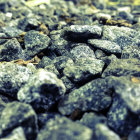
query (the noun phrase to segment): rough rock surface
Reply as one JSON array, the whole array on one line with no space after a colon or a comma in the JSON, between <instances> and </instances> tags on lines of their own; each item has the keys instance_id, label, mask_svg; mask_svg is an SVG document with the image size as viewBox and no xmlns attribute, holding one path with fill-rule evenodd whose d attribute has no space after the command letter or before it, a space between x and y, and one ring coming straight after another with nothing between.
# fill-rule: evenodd
<instances>
[{"instance_id":1,"label":"rough rock surface","mask_svg":"<svg viewBox=\"0 0 140 140\"><path fill-rule=\"evenodd\" d=\"M80 58L82 59L77 59L77 62L76 60L75 65L69 66L66 67L63 72L65 76L66 76L71 80L76 83L81 82L81 83L85 81L89 81L90 78L91 80L94 76L99 75L100 75L102 71L104 66L104 62L100 60L92 58Z\"/></svg>"},{"instance_id":2,"label":"rough rock surface","mask_svg":"<svg viewBox=\"0 0 140 140\"><path fill-rule=\"evenodd\" d=\"M1 45L0 46L0 61L10 61L18 59L22 59L20 58L24 59L24 53L18 41L16 40L18 39L13 38L15 39L11 39L9 40L5 43Z\"/></svg>"},{"instance_id":3,"label":"rough rock surface","mask_svg":"<svg viewBox=\"0 0 140 140\"><path fill-rule=\"evenodd\" d=\"M119 53L117 54L121 53L121 47L115 43L107 40L101 40L95 39L91 39L87 41L89 42L88 43L92 45L94 47L100 49L109 53Z\"/></svg>"},{"instance_id":4,"label":"rough rock surface","mask_svg":"<svg viewBox=\"0 0 140 140\"><path fill-rule=\"evenodd\" d=\"M39 53L43 50L47 48L50 42L50 38L48 36L41 34L37 31L30 31L28 32L27 32L24 38L25 42L25 50L29 56L34 56Z\"/></svg>"},{"instance_id":5,"label":"rough rock surface","mask_svg":"<svg viewBox=\"0 0 140 140\"><path fill-rule=\"evenodd\" d=\"M83 111L89 111L91 110L96 111L100 111L108 108L111 104L111 96L105 93L109 92L108 84L107 84L106 80L102 79L96 79L86 84L78 89L76 89L74 90L63 98L59 105L59 111L64 115L68 115L72 113L75 109L79 109Z\"/></svg>"},{"instance_id":6,"label":"rough rock surface","mask_svg":"<svg viewBox=\"0 0 140 140\"><path fill-rule=\"evenodd\" d=\"M77 123L75 123L68 119L64 117L61 117L57 116L53 119L50 119L46 124L45 129L44 129L38 134L38 138L36 139L40 140L49 139L53 140L64 139L81 140L80 139L88 140L92 140L92 136L93 134L92 130L87 127Z\"/></svg>"},{"instance_id":7,"label":"rough rock surface","mask_svg":"<svg viewBox=\"0 0 140 140\"><path fill-rule=\"evenodd\" d=\"M32 70L28 68L11 62L6 62L8 63L4 63L0 64L0 92L6 95L8 95L15 98L17 97L17 93L20 88L27 82L29 78L33 73L33 71Z\"/></svg>"},{"instance_id":8,"label":"rough rock surface","mask_svg":"<svg viewBox=\"0 0 140 140\"><path fill-rule=\"evenodd\" d=\"M140 11L139 13L140 5L139 0L9 0L0 0L0 93L0 140L93 140L139 140L140 126Z\"/></svg>"},{"instance_id":9,"label":"rough rock surface","mask_svg":"<svg viewBox=\"0 0 140 140\"><path fill-rule=\"evenodd\" d=\"M4 137L5 136L11 132L12 132L12 130L21 126L23 128L25 135L28 140L36 138L37 133L38 131L37 122L37 118L36 114L30 105L25 104L23 103L17 102L13 102L8 104L7 105L3 111L2 112L1 118L0 121L0 137Z\"/></svg>"},{"instance_id":10,"label":"rough rock surface","mask_svg":"<svg viewBox=\"0 0 140 140\"><path fill-rule=\"evenodd\" d=\"M102 28L96 25L91 26L89 25L72 25L69 27L64 28L63 34L65 35L68 40L80 41L81 40L86 41L86 39L93 38L95 37L96 38L101 36L102 32Z\"/></svg>"},{"instance_id":11,"label":"rough rock surface","mask_svg":"<svg viewBox=\"0 0 140 140\"><path fill-rule=\"evenodd\" d=\"M33 75L32 76L25 85L19 91L17 96L19 101L31 104L35 110L39 110L38 111L42 109L44 110L48 110L52 105L62 97L60 96L63 96L65 92L65 87L62 81L58 79L56 75L50 72L48 72L42 69L40 69Z\"/></svg>"}]
</instances>

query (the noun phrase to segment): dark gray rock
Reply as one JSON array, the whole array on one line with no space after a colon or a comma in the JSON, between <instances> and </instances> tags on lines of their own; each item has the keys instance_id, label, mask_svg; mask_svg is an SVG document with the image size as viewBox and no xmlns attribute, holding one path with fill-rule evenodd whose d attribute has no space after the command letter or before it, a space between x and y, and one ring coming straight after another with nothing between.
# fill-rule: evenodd
<instances>
[{"instance_id":1,"label":"dark gray rock","mask_svg":"<svg viewBox=\"0 0 140 140\"><path fill-rule=\"evenodd\" d=\"M94 113L85 113L81 119L79 119L81 120L77 122L79 122L84 125L85 125L93 130L94 133L97 124L102 124L106 125L107 124L107 120L106 117L105 117L102 115L98 115Z\"/></svg>"},{"instance_id":2,"label":"dark gray rock","mask_svg":"<svg viewBox=\"0 0 140 140\"><path fill-rule=\"evenodd\" d=\"M132 112L136 114L140 114L140 87L139 83L140 83L139 79L140 81L139 77L135 77L131 76L130 80L125 79L127 78L122 79L124 78L119 78L117 79L116 77L116 83L115 81L116 85L114 86L115 90L115 94L118 94L125 104L129 109Z\"/></svg>"},{"instance_id":3,"label":"dark gray rock","mask_svg":"<svg viewBox=\"0 0 140 140\"><path fill-rule=\"evenodd\" d=\"M60 101L59 106L58 108L62 115L67 115L71 114L74 110L79 109L83 111L87 111L91 110L96 111L100 111L106 109L110 106L112 100L110 96L111 96L110 94L111 92L109 88L109 85L106 79L96 79L86 84L78 89L73 90L72 92L67 95Z\"/></svg>"},{"instance_id":4,"label":"dark gray rock","mask_svg":"<svg viewBox=\"0 0 140 140\"><path fill-rule=\"evenodd\" d=\"M19 37L19 36L23 31L15 27L11 27L7 26L8 27L3 27L2 29L3 33L5 33L7 37Z\"/></svg>"},{"instance_id":5,"label":"dark gray rock","mask_svg":"<svg viewBox=\"0 0 140 140\"><path fill-rule=\"evenodd\" d=\"M106 54L101 50L97 49L95 52L95 57L98 59L103 59L101 58L106 56Z\"/></svg>"},{"instance_id":6,"label":"dark gray rock","mask_svg":"<svg viewBox=\"0 0 140 140\"><path fill-rule=\"evenodd\" d=\"M70 56L69 49L70 51L70 46L69 42L65 40L62 36L62 30L55 30L51 32L50 31L51 45L49 47L50 50L56 53L57 56L63 56L61 55L65 56L69 56L68 57Z\"/></svg>"},{"instance_id":7,"label":"dark gray rock","mask_svg":"<svg viewBox=\"0 0 140 140\"><path fill-rule=\"evenodd\" d=\"M37 118L36 114L30 105L25 104L23 103L17 102L13 102L8 104L7 105L3 111L1 116L0 123L0 136L1 138L8 135L12 132L12 130L21 126L23 128L25 136L26 136L27 140L35 139L38 131L37 122Z\"/></svg>"},{"instance_id":8,"label":"dark gray rock","mask_svg":"<svg viewBox=\"0 0 140 140\"><path fill-rule=\"evenodd\" d=\"M69 52L71 53L73 58L75 59L84 58L89 58L87 57L95 58L94 51L91 49L90 48L88 45L84 44L81 43L80 45L80 43L74 46L74 48Z\"/></svg>"},{"instance_id":9,"label":"dark gray rock","mask_svg":"<svg viewBox=\"0 0 140 140\"><path fill-rule=\"evenodd\" d=\"M29 18L26 17L24 18L20 20L19 19L18 28L24 31L36 30L40 23L39 22L36 18L29 17Z\"/></svg>"},{"instance_id":10,"label":"dark gray rock","mask_svg":"<svg viewBox=\"0 0 140 140\"><path fill-rule=\"evenodd\" d=\"M74 83L73 83L65 76L64 75L61 79L63 82L66 88L66 92L68 93L69 92L75 87Z\"/></svg>"},{"instance_id":11,"label":"dark gray rock","mask_svg":"<svg viewBox=\"0 0 140 140\"><path fill-rule=\"evenodd\" d=\"M18 39L13 38L15 39L10 39L5 43L1 45L0 46L0 61L10 61L18 59L23 59L24 57L24 53L18 41L16 40Z\"/></svg>"},{"instance_id":12,"label":"dark gray rock","mask_svg":"<svg viewBox=\"0 0 140 140\"><path fill-rule=\"evenodd\" d=\"M27 82L29 78L33 73L34 72L30 69L25 67L11 62L6 62L8 63L4 63L0 64L0 92L6 95L8 95L12 97L17 97L17 93L20 88Z\"/></svg>"},{"instance_id":13,"label":"dark gray rock","mask_svg":"<svg viewBox=\"0 0 140 140\"><path fill-rule=\"evenodd\" d=\"M134 58L140 59L140 48L135 46L131 46L124 48L122 52L121 58L123 59L127 59Z\"/></svg>"},{"instance_id":14,"label":"dark gray rock","mask_svg":"<svg viewBox=\"0 0 140 140\"><path fill-rule=\"evenodd\" d=\"M69 48L70 50L69 46L70 46L68 41L64 40L63 38L59 38L59 39L54 41L53 39L51 42L52 43L49 47L49 49L54 52L55 52L56 55L53 59L57 56L66 56L70 57Z\"/></svg>"},{"instance_id":15,"label":"dark gray rock","mask_svg":"<svg viewBox=\"0 0 140 140\"><path fill-rule=\"evenodd\" d=\"M139 140L140 138L140 126L137 126L139 127L135 127L137 128L131 132L128 137L128 140Z\"/></svg>"},{"instance_id":16,"label":"dark gray rock","mask_svg":"<svg viewBox=\"0 0 140 140\"><path fill-rule=\"evenodd\" d=\"M45 56L44 56L39 63L38 62L37 68L46 68L44 67L50 64L52 60L49 58Z\"/></svg>"},{"instance_id":17,"label":"dark gray rock","mask_svg":"<svg viewBox=\"0 0 140 140\"><path fill-rule=\"evenodd\" d=\"M65 27L63 30L63 36L68 40L70 40L78 42L85 42L87 39L92 38L96 38L101 37L102 32L102 28L96 25L90 26L92 25L72 25L68 27Z\"/></svg>"},{"instance_id":18,"label":"dark gray rock","mask_svg":"<svg viewBox=\"0 0 140 140\"><path fill-rule=\"evenodd\" d=\"M51 120L47 121L45 128L40 131L38 135L37 140L47 140L45 139L54 140L82 140L80 139L88 140L92 140L92 136L93 134L92 130L87 127L82 125L78 123L76 123L64 117L57 116L53 119L49 119Z\"/></svg>"},{"instance_id":19,"label":"dark gray rock","mask_svg":"<svg viewBox=\"0 0 140 140\"><path fill-rule=\"evenodd\" d=\"M35 74L31 76L27 83L27 84L20 89L18 93L18 99L19 101L31 104L36 111L47 110L54 105L55 102L57 101L64 95L65 91L65 87L62 81L58 79L56 75L50 72L48 72L42 69L39 69Z\"/></svg>"},{"instance_id":20,"label":"dark gray rock","mask_svg":"<svg viewBox=\"0 0 140 140\"><path fill-rule=\"evenodd\" d=\"M109 75L118 76L123 76L132 75L137 76L135 75L139 76L140 74L140 63L138 59L115 59L115 60L110 63L110 64L105 70L102 75L102 77L109 76Z\"/></svg>"},{"instance_id":21,"label":"dark gray rock","mask_svg":"<svg viewBox=\"0 0 140 140\"><path fill-rule=\"evenodd\" d=\"M52 60L52 64L54 64L57 69L61 74L62 72L63 71L65 67L74 65L74 63L72 59L66 56L58 56L60 57L56 57L56 58Z\"/></svg>"},{"instance_id":22,"label":"dark gray rock","mask_svg":"<svg viewBox=\"0 0 140 140\"><path fill-rule=\"evenodd\" d=\"M137 31L127 27L123 27L111 26L104 26L103 29L103 34L102 39L112 41L118 44L121 48L121 49L125 49L123 48L130 46L134 46L135 44L134 39L139 33Z\"/></svg>"},{"instance_id":23,"label":"dark gray rock","mask_svg":"<svg viewBox=\"0 0 140 140\"><path fill-rule=\"evenodd\" d=\"M34 56L44 50L48 47L50 42L50 38L48 36L41 34L37 31L36 31L30 30L32 31L27 32L24 37L25 49L25 50L29 56L33 57Z\"/></svg>"},{"instance_id":24,"label":"dark gray rock","mask_svg":"<svg viewBox=\"0 0 140 140\"><path fill-rule=\"evenodd\" d=\"M60 74L56 68L54 64L49 64L51 65L47 65L44 69L48 71L49 72L51 72L55 74L59 77L60 77Z\"/></svg>"},{"instance_id":25,"label":"dark gray rock","mask_svg":"<svg viewBox=\"0 0 140 140\"><path fill-rule=\"evenodd\" d=\"M38 125L40 130L44 128L46 124L50 119L54 119L56 116L60 116L60 115L56 113L52 113L48 112L46 113L42 113L38 114Z\"/></svg>"},{"instance_id":26,"label":"dark gray rock","mask_svg":"<svg viewBox=\"0 0 140 140\"><path fill-rule=\"evenodd\" d=\"M94 133L93 139L98 140L121 140L121 138L115 133L106 126L107 125L101 124L97 124L96 127L96 129Z\"/></svg>"},{"instance_id":27,"label":"dark gray rock","mask_svg":"<svg viewBox=\"0 0 140 140\"><path fill-rule=\"evenodd\" d=\"M108 125L111 128L118 134L122 136L128 136L128 135L136 126L140 124L139 116L140 112L139 97L139 91L140 87L139 83L135 83L133 79L132 82L129 77L118 77L120 78L115 78L112 81L114 93L113 94L113 102L111 107L107 115Z\"/></svg>"},{"instance_id":28,"label":"dark gray rock","mask_svg":"<svg viewBox=\"0 0 140 140\"><path fill-rule=\"evenodd\" d=\"M115 53L120 54L121 52L121 47L115 43L107 40L101 40L95 39L91 39L87 41L89 42L88 43L94 47L98 49L100 49L108 53Z\"/></svg>"},{"instance_id":29,"label":"dark gray rock","mask_svg":"<svg viewBox=\"0 0 140 140\"><path fill-rule=\"evenodd\" d=\"M22 140L26 140L26 139L23 128L22 127L18 127L16 128L7 136L3 138L0 139L3 140L20 140L18 139Z\"/></svg>"},{"instance_id":30,"label":"dark gray rock","mask_svg":"<svg viewBox=\"0 0 140 140\"><path fill-rule=\"evenodd\" d=\"M116 57L116 55L112 54L110 56L106 56L101 58L101 59L108 67L109 64L119 58Z\"/></svg>"},{"instance_id":31,"label":"dark gray rock","mask_svg":"<svg viewBox=\"0 0 140 140\"><path fill-rule=\"evenodd\" d=\"M113 99L113 103L108 113L108 126L112 128L116 133L122 136L128 136L129 133L140 123L139 118L138 116L133 113L129 111L124 102L117 97L114 97Z\"/></svg>"},{"instance_id":32,"label":"dark gray rock","mask_svg":"<svg viewBox=\"0 0 140 140\"><path fill-rule=\"evenodd\" d=\"M74 65L65 67L64 71L63 72L65 76L66 76L74 82L79 83L77 82L82 82L87 81L97 75L100 75L102 71L104 66L104 62L101 60L96 59L92 58L80 58L82 59L77 59L76 64Z\"/></svg>"}]
</instances>

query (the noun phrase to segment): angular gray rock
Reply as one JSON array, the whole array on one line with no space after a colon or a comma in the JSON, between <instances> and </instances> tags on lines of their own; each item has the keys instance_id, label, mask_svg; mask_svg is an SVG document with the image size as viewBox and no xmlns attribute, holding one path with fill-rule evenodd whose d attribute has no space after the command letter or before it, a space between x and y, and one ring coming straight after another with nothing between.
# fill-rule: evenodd
<instances>
[{"instance_id":1,"label":"angular gray rock","mask_svg":"<svg viewBox=\"0 0 140 140\"><path fill-rule=\"evenodd\" d=\"M36 111L43 110L47 110L54 105L54 103L60 99L64 94L66 89L63 83L60 79L58 79L56 75L50 72L46 71L42 69L39 69L35 74L31 76L27 83L21 88L20 89L17 96L19 101L27 103L32 105L33 107Z\"/></svg>"},{"instance_id":2,"label":"angular gray rock","mask_svg":"<svg viewBox=\"0 0 140 140\"><path fill-rule=\"evenodd\" d=\"M86 84L78 89L73 90L73 91L64 97L59 103L58 109L61 114L66 115L70 115L74 110L79 109L82 111L90 111L88 110L96 111L100 111L108 108L110 105L112 101L110 93L109 85L106 79L96 79Z\"/></svg>"},{"instance_id":3,"label":"angular gray rock","mask_svg":"<svg viewBox=\"0 0 140 140\"><path fill-rule=\"evenodd\" d=\"M91 38L96 38L101 37L102 32L102 28L97 25L70 25L72 26L66 27L64 28L62 34L64 37L65 38L68 40L70 40L78 42L80 41L84 42L88 39Z\"/></svg>"},{"instance_id":4,"label":"angular gray rock","mask_svg":"<svg viewBox=\"0 0 140 140\"><path fill-rule=\"evenodd\" d=\"M37 118L36 114L30 105L28 105L24 103L17 102L13 102L8 104L7 105L3 111L2 112L1 118L0 121L0 138L4 137L10 134L15 128L22 127L25 135L27 139L28 140L35 139L37 135L38 130L37 123Z\"/></svg>"},{"instance_id":5,"label":"angular gray rock","mask_svg":"<svg viewBox=\"0 0 140 140\"><path fill-rule=\"evenodd\" d=\"M129 46L133 46L136 45L134 39L135 41L135 36L136 38L139 33L138 31L137 33L137 31L127 27L123 27L111 26L104 26L103 29L103 34L102 39L112 41L118 44L122 49Z\"/></svg>"},{"instance_id":6,"label":"angular gray rock","mask_svg":"<svg viewBox=\"0 0 140 140\"><path fill-rule=\"evenodd\" d=\"M23 128L22 127L18 127L16 128L7 136L3 138L0 139L2 140L26 140L26 139Z\"/></svg>"},{"instance_id":7,"label":"angular gray rock","mask_svg":"<svg viewBox=\"0 0 140 140\"><path fill-rule=\"evenodd\" d=\"M74 65L74 63L72 59L66 56L58 56L60 57L56 57L56 58L52 60L52 64L54 64L57 70L61 73L63 72L61 71L63 71L65 67Z\"/></svg>"},{"instance_id":8,"label":"angular gray rock","mask_svg":"<svg viewBox=\"0 0 140 140\"><path fill-rule=\"evenodd\" d=\"M95 58L94 52L88 45L84 44L80 43L82 44L78 43L80 44L75 45L73 49L71 49L70 53L71 53L73 58L76 59L85 58L92 57L90 58Z\"/></svg>"},{"instance_id":9,"label":"angular gray rock","mask_svg":"<svg viewBox=\"0 0 140 140\"><path fill-rule=\"evenodd\" d=\"M37 140L47 140L45 139L50 140L82 140L80 139L88 140L92 140L92 136L93 134L92 130L85 126L78 123L72 121L64 117L56 116L54 117L56 118L51 119L48 121L47 122L45 128L40 131L38 135Z\"/></svg>"},{"instance_id":10,"label":"angular gray rock","mask_svg":"<svg viewBox=\"0 0 140 140\"><path fill-rule=\"evenodd\" d=\"M74 82L79 83L77 82L82 82L87 81L97 75L100 75L102 71L104 66L104 62L101 60L96 59L92 58L79 58L81 59L77 59L76 63L75 61L76 64L71 66L67 66L64 70L63 72L65 76L66 76L71 80Z\"/></svg>"},{"instance_id":11,"label":"angular gray rock","mask_svg":"<svg viewBox=\"0 0 140 140\"><path fill-rule=\"evenodd\" d=\"M113 95L113 102L109 110L107 115L108 125L111 128L118 134L122 136L128 136L128 135L135 127L139 125L140 121L139 119L140 109L139 100L140 94L139 96L140 92L139 90L140 88L139 82L135 82L137 78L136 77L132 79L131 80L131 76L129 77L118 77L117 79L115 76L113 81L112 79L112 84L114 92Z\"/></svg>"},{"instance_id":12,"label":"angular gray rock","mask_svg":"<svg viewBox=\"0 0 140 140\"><path fill-rule=\"evenodd\" d=\"M47 65L44 69L48 71L49 72L51 72L55 74L59 77L60 77L60 74L56 68L54 64L49 64L51 65Z\"/></svg>"},{"instance_id":13,"label":"angular gray rock","mask_svg":"<svg viewBox=\"0 0 140 140\"><path fill-rule=\"evenodd\" d=\"M66 88L66 92L70 92L75 86L75 84L70 81L66 76L63 76L61 79L63 82Z\"/></svg>"},{"instance_id":14,"label":"angular gray rock","mask_svg":"<svg viewBox=\"0 0 140 140\"><path fill-rule=\"evenodd\" d=\"M23 31L15 27L11 27L7 26L8 27L4 27L1 29L3 30L1 31L5 33L7 37L14 37L12 38L16 37L20 37L19 36Z\"/></svg>"},{"instance_id":15,"label":"angular gray rock","mask_svg":"<svg viewBox=\"0 0 140 140\"><path fill-rule=\"evenodd\" d=\"M37 31L32 30L30 31L29 31L25 34L24 39L25 47L25 51L28 55L32 57L39 53L48 47L50 42L50 38L46 35L41 34Z\"/></svg>"},{"instance_id":16,"label":"angular gray rock","mask_svg":"<svg viewBox=\"0 0 140 140\"><path fill-rule=\"evenodd\" d=\"M122 52L121 59L125 59L136 58L140 60L140 47L133 46L129 46L129 47L124 48Z\"/></svg>"},{"instance_id":17,"label":"angular gray rock","mask_svg":"<svg viewBox=\"0 0 140 140\"><path fill-rule=\"evenodd\" d=\"M109 75L116 76L123 76L132 75L136 76L140 75L140 61L137 59L115 59L115 60L110 63L110 64L105 70L102 75L102 77L111 76Z\"/></svg>"},{"instance_id":18,"label":"angular gray rock","mask_svg":"<svg viewBox=\"0 0 140 140\"><path fill-rule=\"evenodd\" d=\"M97 49L95 52L95 56L97 59L101 59L107 55L102 51L103 50Z\"/></svg>"},{"instance_id":19,"label":"angular gray rock","mask_svg":"<svg viewBox=\"0 0 140 140\"><path fill-rule=\"evenodd\" d=\"M20 29L24 31L28 31L37 29L38 25L39 27L39 22L36 18L30 17L27 18L27 17L24 18L19 20L18 27Z\"/></svg>"},{"instance_id":20,"label":"angular gray rock","mask_svg":"<svg viewBox=\"0 0 140 140\"><path fill-rule=\"evenodd\" d=\"M8 95L12 97L17 98L17 93L20 88L27 82L29 78L33 73L34 72L30 69L26 67L10 62L7 62L0 64L0 92L6 95Z\"/></svg>"},{"instance_id":21,"label":"angular gray rock","mask_svg":"<svg viewBox=\"0 0 140 140\"><path fill-rule=\"evenodd\" d=\"M80 120L81 121L76 121L92 129L94 133L96 129L95 130L96 126L96 125L101 124L107 125L107 118L106 117L102 115L98 115L94 113L90 112L92 113L85 113Z\"/></svg>"},{"instance_id":22,"label":"angular gray rock","mask_svg":"<svg viewBox=\"0 0 140 140\"><path fill-rule=\"evenodd\" d=\"M114 53L121 54L121 50L122 51L120 46L117 44L113 42L106 40L91 39L89 39L88 42L91 46L92 44L92 47L94 47L98 49L100 49L108 53Z\"/></svg>"},{"instance_id":23,"label":"angular gray rock","mask_svg":"<svg viewBox=\"0 0 140 140\"><path fill-rule=\"evenodd\" d=\"M18 59L24 59L24 53L19 43L16 38L12 38L14 39L10 39L5 43L1 45L0 46L0 61L10 61Z\"/></svg>"},{"instance_id":24,"label":"angular gray rock","mask_svg":"<svg viewBox=\"0 0 140 140\"><path fill-rule=\"evenodd\" d=\"M97 123L95 132L93 138L93 139L98 140L120 140L122 139L118 136L120 135L118 135L108 128L106 125L102 124L98 124Z\"/></svg>"},{"instance_id":25,"label":"angular gray rock","mask_svg":"<svg viewBox=\"0 0 140 140\"><path fill-rule=\"evenodd\" d=\"M49 58L45 56L44 56L39 63L38 62L37 68L45 68L45 66L50 65L50 64L52 60Z\"/></svg>"}]
</instances>

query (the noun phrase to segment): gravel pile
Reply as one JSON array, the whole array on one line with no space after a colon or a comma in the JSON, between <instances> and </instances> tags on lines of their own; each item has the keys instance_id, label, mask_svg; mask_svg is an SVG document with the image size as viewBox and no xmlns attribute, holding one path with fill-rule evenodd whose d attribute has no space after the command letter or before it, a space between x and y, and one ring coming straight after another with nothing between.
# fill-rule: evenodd
<instances>
[{"instance_id":1,"label":"gravel pile","mask_svg":"<svg viewBox=\"0 0 140 140\"><path fill-rule=\"evenodd\" d=\"M140 140L140 11L139 13L140 5L119 5L115 6L107 5L106 0L50 0L34 1L22 0L0 0L0 94L0 140Z\"/></svg>"}]
</instances>

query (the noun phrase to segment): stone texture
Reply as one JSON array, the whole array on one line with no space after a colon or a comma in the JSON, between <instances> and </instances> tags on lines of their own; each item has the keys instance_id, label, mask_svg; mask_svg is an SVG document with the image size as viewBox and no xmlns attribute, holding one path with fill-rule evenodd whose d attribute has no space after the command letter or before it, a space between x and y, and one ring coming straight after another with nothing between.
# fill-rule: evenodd
<instances>
[{"instance_id":1,"label":"stone texture","mask_svg":"<svg viewBox=\"0 0 140 140\"><path fill-rule=\"evenodd\" d=\"M98 115L94 113L90 112L92 113L85 113L81 119L79 119L81 120L77 122L79 122L84 125L85 125L93 130L93 133L96 129L96 125L101 124L102 124L106 125L107 123L107 118L106 117L102 115Z\"/></svg>"},{"instance_id":2,"label":"stone texture","mask_svg":"<svg viewBox=\"0 0 140 140\"><path fill-rule=\"evenodd\" d=\"M108 53L116 53L121 54L121 47L115 43L107 40L101 40L95 39L92 39L88 40L88 43L94 47L98 49L100 49Z\"/></svg>"},{"instance_id":3,"label":"stone texture","mask_svg":"<svg viewBox=\"0 0 140 140\"><path fill-rule=\"evenodd\" d=\"M72 25L63 29L63 34L65 35L63 35L66 39L75 41L78 42L76 41L80 42L79 41L83 42L90 38L97 38L101 36L102 32L102 28L96 25L90 26L92 25Z\"/></svg>"},{"instance_id":4,"label":"stone texture","mask_svg":"<svg viewBox=\"0 0 140 140\"><path fill-rule=\"evenodd\" d=\"M116 76L123 76L132 75L136 76L140 75L140 63L138 59L115 59L115 60L110 63L110 64L105 70L102 75L103 77L111 75Z\"/></svg>"},{"instance_id":5,"label":"stone texture","mask_svg":"<svg viewBox=\"0 0 140 140\"><path fill-rule=\"evenodd\" d=\"M29 17L27 18L26 16L25 18L21 19L18 24L18 28L24 31L28 31L37 29L38 25L39 27L39 21L35 18Z\"/></svg>"},{"instance_id":6,"label":"stone texture","mask_svg":"<svg viewBox=\"0 0 140 140\"><path fill-rule=\"evenodd\" d=\"M44 69L48 71L48 72L52 72L53 73L59 77L60 77L60 74L56 68L54 64L49 64L51 65L47 65Z\"/></svg>"},{"instance_id":7,"label":"stone texture","mask_svg":"<svg viewBox=\"0 0 140 140\"><path fill-rule=\"evenodd\" d=\"M122 136L128 136L129 133L140 123L139 116L140 112L139 111L140 107L139 102L139 91L140 87L139 82L136 82L137 77L133 77L133 79L130 75L130 77L118 77L117 79L115 76L113 82L112 80L113 86L113 91L114 89L113 98L113 102L109 111L107 115L108 125L118 134Z\"/></svg>"},{"instance_id":8,"label":"stone texture","mask_svg":"<svg viewBox=\"0 0 140 140\"><path fill-rule=\"evenodd\" d=\"M54 105L56 101L57 101L64 95L65 91L65 87L62 81L56 77L56 75L50 72L48 72L42 69L40 69L28 80L27 84L20 89L18 93L18 99L19 101L31 104L35 110L39 111L43 110L47 110Z\"/></svg>"},{"instance_id":9,"label":"stone texture","mask_svg":"<svg viewBox=\"0 0 140 140\"><path fill-rule=\"evenodd\" d=\"M38 131L37 124L37 118L35 113L31 106L23 103L17 102L13 102L8 104L7 105L3 111L1 116L0 123L0 136L1 138L7 135L9 135L10 132L12 132L12 130L21 126L23 128L25 136L26 136L27 140L34 139L35 139Z\"/></svg>"},{"instance_id":10,"label":"stone texture","mask_svg":"<svg viewBox=\"0 0 140 140\"><path fill-rule=\"evenodd\" d=\"M32 57L39 53L48 47L48 46L50 42L50 38L48 36L41 34L37 31L30 30L32 31L29 31L25 34L24 39L25 46L25 50L28 55Z\"/></svg>"},{"instance_id":11,"label":"stone texture","mask_svg":"<svg viewBox=\"0 0 140 140\"><path fill-rule=\"evenodd\" d=\"M72 59L66 56L58 56L60 57L56 57L55 60L54 58L52 62L60 73L62 73L65 67L74 65L74 63Z\"/></svg>"},{"instance_id":12,"label":"stone texture","mask_svg":"<svg viewBox=\"0 0 140 140\"><path fill-rule=\"evenodd\" d=\"M76 64L71 66L67 66L64 70L63 72L65 76L66 76L71 80L74 82L79 83L77 82L82 82L87 81L97 75L100 75L102 71L104 66L104 62L100 60L92 58L80 58L82 59L77 59L76 63L75 61Z\"/></svg>"},{"instance_id":13,"label":"stone texture","mask_svg":"<svg viewBox=\"0 0 140 140\"><path fill-rule=\"evenodd\" d=\"M115 133L106 126L103 124L98 124L97 123L95 132L93 138L93 139L100 140L113 140L111 139L116 140L121 140L121 138Z\"/></svg>"},{"instance_id":14,"label":"stone texture","mask_svg":"<svg viewBox=\"0 0 140 140\"><path fill-rule=\"evenodd\" d=\"M17 97L17 93L20 88L27 82L29 78L33 73L34 72L30 69L20 65L10 62L6 63L4 63L0 64L0 92L6 95L8 95L15 98Z\"/></svg>"},{"instance_id":15,"label":"stone texture","mask_svg":"<svg viewBox=\"0 0 140 140\"><path fill-rule=\"evenodd\" d=\"M92 57L90 58L95 58L94 52L89 46L85 44L80 44L80 43L76 45L74 45L74 48L69 52L71 53L73 58L76 59L85 58Z\"/></svg>"},{"instance_id":16,"label":"stone texture","mask_svg":"<svg viewBox=\"0 0 140 140\"><path fill-rule=\"evenodd\" d=\"M24 53L18 41L16 40L18 39L13 38L15 39L10 39L5 43L1 45L0 46L0 61L10 61L18 59L24 58Z\"/></svg>"},{"instance_id":17,"label":"stone texture","mask_svg":"<svg viewBox=\"0 0 140 140\"><path fill-rule=\"evenodd\" d=\"M131 46L124 48L122 52L121 58L124 59L128 59L135 58L140 59L140 48L135 46Z\"/></svg>"},{"instance_id":18,"label":"stone texture","mask_svg":"<svg viewBox=\"0 0 140 140\"><path fill-rule=\"evenodd\" d=\"M109 94L110 92L109 86L107 81L103 79L96 79L86 84L78 89L73 90L72 92L67 95L60 101L59 106L58 108L62 115L67 115L71 114L74 110L79 109L83 111L90 111L88 110L96 111L100 111L106 109L110 106L112 100Z\"/></svg>"},{"instance_id":19,"label":"stone texture","mask_svg":"<svg viewBox=\"0 0 140 140\"><path fill-rule=\"evenodd\" d=\"M52 60L49 58L45 56L44 56L39 63L38 62L37 68L46 68L44 67L50 64Z\"/></svg>"},{"instance_id":20,"label":"stone texture","mask_svg":"<svg viewBox=\"0 0 140 140\"><path fill-rule=\"evenodd\" d=\"M66 91L67 93L71 91L75 86L75 84L70 81L66 76L63 76L61 79L63 82L66 88Z\"/></svg>"},{"instance_id":21,"label":"stone texture","mask_svg":"<svg viewBox=\"0 0 140 140\"><path fill-rule=\"evenodd\" d=\"M22 127L18 127L16 128L7 136L3 138L0 139L3 140L20 140L18 139L22 140L26 140L26 139L23 128Z\"/></svg>"},{"instance_id":22,"label":"stone texture","mask_svg":"<svg viewBox=\"0 0 140 140\"><path fill-rule=\"evenodd\" d=\"M3 27L2 30L2 32L6 34L7 37L19 37L19 36L23 31L15 27L11 27L7 26L8 27Z\"/></svg>"},{"instance_id":23,"label":"stone texture","mask_svg":"<svg viewBox=\"0 0 140 140\"><path fill-rule=\"evenodd\" d=\"M104 26L103 29L103 34L102 39L103 39L115 42L116 43L123 49L126 47L130 46L134 46L135 44L134 39L135 41L135 37L139 34L137 31L127 27L123 27L111 26Z\"/></svg>"},{"instance_id":24,"label":"stone texture","mask_svg":"<svg viewBox=\"0 0 140 140\"><path fill-rule=\"evenodd\" d=\"M95 57L98 59L103 59L101 58L106 56L106 55L102 50L98 49L95 51Z\"/></svg>"},{"instance_id":25,"label":"stone texture","mask_svg":"<svg viewBox=\"0 0 140 140\"><path fill-rule=\"evenodd\" d=\"M61 117L57 116L53 119L49 119L51 120L47 121L45 128L43 130L42 129L38 135L37 140L43 140L47 139L54 140L58 140L62 139L69 140L82 140L80 139L88 140L92 140L92 136L93 134L92 130L87 127L82 125L78 123L73 122L70 120L64 117Z\"/></svg>"}]
</instances>

